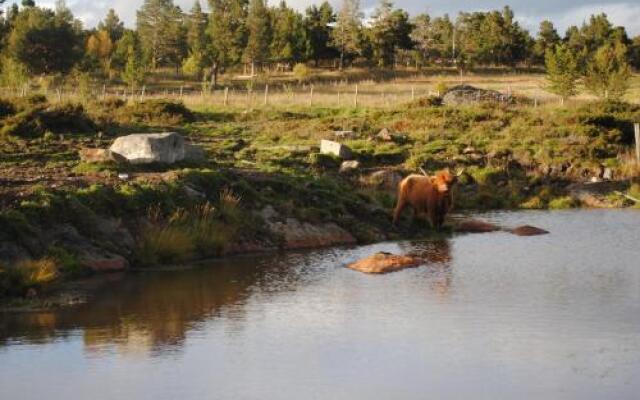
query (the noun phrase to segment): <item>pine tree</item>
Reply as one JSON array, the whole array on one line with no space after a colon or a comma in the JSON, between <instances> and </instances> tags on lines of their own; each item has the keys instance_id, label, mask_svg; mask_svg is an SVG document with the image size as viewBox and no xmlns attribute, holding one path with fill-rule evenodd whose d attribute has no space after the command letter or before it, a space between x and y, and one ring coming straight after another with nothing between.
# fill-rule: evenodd
<instances>
[{"instance_id":1,"label":"pine tree","mask_svg":"<svg viewBox=\"0 0 640 400\"><path fill-rule=\"evenodd\" d=\"M194 75L200 78L205 67L210 64L210 47L207 42L206 30L207 28L207 17L202 11L199 0L196 0L187 19L186 34L186 39L188 47L189 55L184 61L183 65L183 69L186 73Z\"/></svg>"},{"instance_id":2,"label":"pine tree","mask_svg":"<svg viewBox=\"0 0 640 400\"><path fill-rule=\"evenodd\" d=\"M246 12L245 5L243 0L209 0L210 13L208 30L207 31L211 45L211 82L214 87L217 83L217 76L220 71L224 72L226 68L239 62L246 42L246 29L245 22Z\"/></svg>"},{"instance_id":3,"label":"pine tree","mask_svg":"<svg viewBox=\"0 0 640 400\"><path fill-rule=\"evenodd\" d=\"M546 71L547 75L547 80L549 84L547 89L552 93L559 95L563 101L577 93L577 85L580 75L576 58L569 46L565 44L557 44L554 49L548 49L545 56Z\"/></svg>"},{"instance_id":4,"label":"pine tree","mask_svg":"<svg viewBox=\"0 0 640 400\"><path fill-rule=\"evenodd\" d=\"M411 43L409 36L411 29L406 12L393 9L393 3L389 0L381 0L380 4L373 16L373 21L368 31L370 40L372 45L372 55L380 67L394 66L396 51L401 48L409 48Z\"/></svg>"},{"instance_id":5,"label":"pine tree","mask_svg":"<svg viewBox=\"0 0 640 400\"><path fill-rule=\"evenodd\" d=\"M122 77L123 81L129 85L132 91L138 86L144 83L145 77L145 72L143 67L140 61L140 51L133 46L129 46L128 51L128 55L126 65L124 70L122 73Z\"/></svg>"},{"instance_id":6,"label":"pine tree","mask_svg":"<svg viewBox=\"0 0 640 400\"><path fill-rule=\"evenodd\" d=\"M271 38L270 22L269 13L265 0L250 0L247 18L247 29L248 33L247 42L243 55L244 61L251 64L251 76L255 76L255 67L256 63L261 63L267 60L269 53L269 45Z\"/></svg>"},{"instance_id":7,"label":"pine tree","mask_svg":"<svg viewBox=\"0 0 640 400\"><path fill-rule=\"evenodd\" d=\"M292 62L301 60L307 56L307 39L302 16L294 10L288 7L285 1L283 0L278 8L272 10L273 17L272 38L270 46L271 57L274 61L283 62L289 67Z\"/></svg>"},{"instance_id":8,"label":"pine tree","mask_svg":"<svg viewBox=\"0 0 640 400\"><path fill-rule=\"evenodd\" d=\"M35 7L26 7L18 14L13 22L13 28L7 40L7 51L9 55L24 65L30 73L39 75L57 73L65 73L71 70L79 60L82 54L82 42L74 24L73 17L53 12L52 10Z\"/></svg>"},{"instance_id":9,"label":"pine tree","mask_svg":"<svg viewBox=\"0 0 640 400\"><path fill-rule=\"evenodd\" d=\"M547 50L552 49L559 43L561 39L552 22L547 20L545 20L540 23L537 40L536 39L533 51L534 52L533 56L534 56L536 62L544 62L544 58Z\"/></svg>"},{"instance_id":10,"label":"pine tree","mask_svg":"<svg viewBox=\"0 0 640 400\"><path fill-rule=\"evenodd\" d=\"M137 13L137 30L140 40L143 52L153 70L162 65L172 65L179 66L186 52L186 44L182 10L174 5L172 0L145 0L143 5Z\"/></svg>"},{"instance_id":11,"label":"pine tree","mask_svg":"<svg viewBox=\"0 0 640 400\"><path fill-rule=\"evenodd\" d=\"M420 61L425 62L429 59L429 53L433 51L433 47L435 44L434 28L431 22L431 17L427 14L420 14L413 19L413 29L410 35L411 39L414 43L419 55Z\"/></svg>"},{"instance_id":12,"label":"pine tree","mask_svg":"<svg viewBox=\"0 0 640 400\"><path fill-rule=\"evenodd\" d=\"M108 32L112 43L116 43L123 36L124 32L124 24L119 18L114 9L109 9L103 21L99 22L97 29L100 31L104 31Z\"/></svg>"},{"instance_id":13,"label":"pine tree","mask_svg":"<svg viewBox=\"0 0 640 400\"><path fill-rule=\"evenodd\" d=\"M363 15L360 9L360 5L359 0L343 0L342 6L337 16L336 25L332 31L332 37L331 44L337 48L340 55L339 62L339 69L343 70L345 57L351 54L356 54L360 52L362 21Z\"/></svg>"},{"instance_id":14,"label":"pine tree","mask_svg":"<svg viewBox=\"0 0 640 400\"><path fill-rule=\"evenodd\" d=\"M335 50L330 47L331 31L331 26L336 20L333 8L326 0L318 7L314 5L306 9L306 14L304 22L306 27L309 50L310 57L314 60L316 66L318 66L320 60L335 57Z\"/></svg>"},{"instance_id":15,"label":"pine tree","mask_svg":"<svg viewBox=\"0 0 640 400\"><path fill-rule=\"evenodd\" d=\"M597 96L603 99L621 99L629 88L629 80L631 73L630 67L627 61L627 49L625 45L619 42L608 43L600 47L589 62L587 66L584 82L587 89Z\"/></svg>"}]
</instances>

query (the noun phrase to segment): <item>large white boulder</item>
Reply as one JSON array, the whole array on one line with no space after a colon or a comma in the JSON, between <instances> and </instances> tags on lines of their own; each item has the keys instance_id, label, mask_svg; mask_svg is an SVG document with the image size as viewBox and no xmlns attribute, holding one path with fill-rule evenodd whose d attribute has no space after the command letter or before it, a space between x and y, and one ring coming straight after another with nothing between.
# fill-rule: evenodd
<instances>
[{"instance_id":1,"label":"large white boulder","mask_svg":"<svg viewBox=\"0 0 640 400\"><path fill-rule=\"evenodd\" d=\"M114 141L110 148L111 153L121 156L133 164L164 163L174 163L184 160L187 152L187 146L183 137L177 133L170 132L168 133L135 134L119 137Z\"/></svg>"}]
</instances>

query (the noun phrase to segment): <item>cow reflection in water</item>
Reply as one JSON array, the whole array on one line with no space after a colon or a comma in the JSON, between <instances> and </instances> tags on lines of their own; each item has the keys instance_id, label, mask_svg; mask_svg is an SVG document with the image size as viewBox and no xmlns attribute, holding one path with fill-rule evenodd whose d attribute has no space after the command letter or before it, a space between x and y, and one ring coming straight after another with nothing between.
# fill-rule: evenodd
<instances>
[{"instance_id":1,"label":"cow reflection in water","mask_svg":"<svg viewBox=\"0 0 640 400\"><path fill-rule=\"evenodd\" d=\"M450 242L447 239L424 242L415 242L411 244L413 249L410 255L424 260L425 267L429 269L430 275L430 285L432 290L440 297L445 297L448 295L452 282L451 260L452 261Z\"/></svg>"}]
</instances>

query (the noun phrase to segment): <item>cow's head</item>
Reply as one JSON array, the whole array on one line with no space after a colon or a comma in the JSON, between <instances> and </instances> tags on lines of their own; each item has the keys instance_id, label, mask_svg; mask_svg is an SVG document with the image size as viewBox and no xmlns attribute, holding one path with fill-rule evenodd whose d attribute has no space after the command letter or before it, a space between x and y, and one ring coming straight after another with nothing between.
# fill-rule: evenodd
<instances>
[{"instance_id":1,"label":"cow's head","mask_svg":"<svg viewBox=\"0 0 640 400\"><path fill-rule=\"evenodd\" d=\"M448 169L437 172L433 180L433 181L438 191L443 194L449 194L452 188L455 184L464 171L464 170L457 171L459 173L454 174Z\"/></svg>"}]
</instances>

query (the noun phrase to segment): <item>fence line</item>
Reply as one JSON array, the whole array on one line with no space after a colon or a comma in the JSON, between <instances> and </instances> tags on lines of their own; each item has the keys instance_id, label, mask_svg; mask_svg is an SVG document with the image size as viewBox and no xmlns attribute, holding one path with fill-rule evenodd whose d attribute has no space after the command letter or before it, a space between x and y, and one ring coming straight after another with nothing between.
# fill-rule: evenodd
<instances>
[{"instance_id":1,"label":"fence line","mask_svg":"<svg viewBox=\"0 0 640 400\"><path fill-rule=\"evenodd\" d=\"M431 85L416 85L361 83L349 84L342 80L323 85L264 85L263 89L228 87L205 90L181 86L164 88L143 86L136 89L118 87L96 86L85 90L71 89L59 87L55 89L53 100L59 102L75 101L84 102L94 100L105 100L111 98L119 98L125 101L141 101L151 99L165 99L181 101L188 105L213 106L253 107L261 104L265 106L294 106L303 104L319 106L338 107L345 106L344 97L352 97L352 107L389 107L411 102L421 98L439 96L439 92ZM52 97L48 89L32 90L25 86L21 88L0 87L0 97L25 97L33 95L46 95L51 102ZM534 107L546 104L557 104L560 100L537 90L533 96L529 95ZM514 92L510 86L506 86L502 92L505 99L509 99ZM264 96L262 102L256 98L261 92Z\"/></svg>"}]
</instances>

